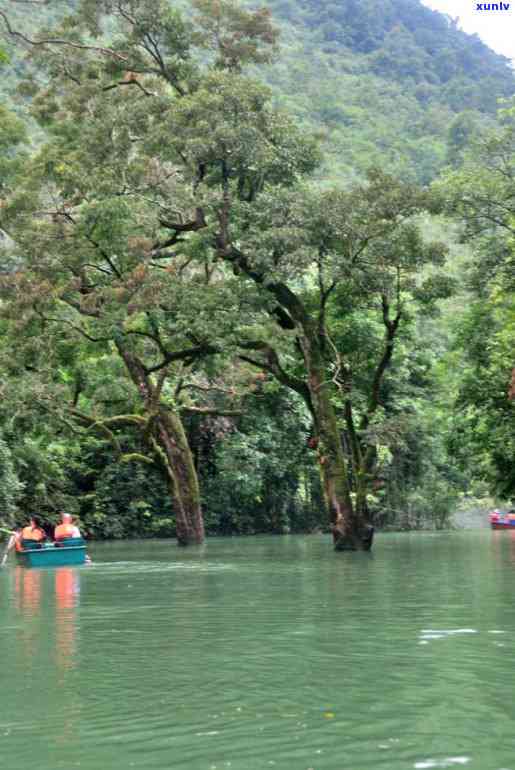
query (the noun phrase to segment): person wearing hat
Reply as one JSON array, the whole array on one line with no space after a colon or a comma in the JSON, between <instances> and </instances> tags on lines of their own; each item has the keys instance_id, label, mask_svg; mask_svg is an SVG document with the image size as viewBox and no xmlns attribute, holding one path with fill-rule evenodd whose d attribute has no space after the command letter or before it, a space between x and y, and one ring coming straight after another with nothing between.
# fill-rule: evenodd
<instances>
[{"instance_id":1,"label":"person wearing hat","mask_svg":"<svg viewBox=\"0 0 515 770\"><path fill-rule=\"evenodd\" d=\"M55 527L54 534L54 540L57 542L72 538L82 538L79 528L73 524L73 519L71 514L62 512L61 515L61 524Z\"/></svg>"}]
</instances>

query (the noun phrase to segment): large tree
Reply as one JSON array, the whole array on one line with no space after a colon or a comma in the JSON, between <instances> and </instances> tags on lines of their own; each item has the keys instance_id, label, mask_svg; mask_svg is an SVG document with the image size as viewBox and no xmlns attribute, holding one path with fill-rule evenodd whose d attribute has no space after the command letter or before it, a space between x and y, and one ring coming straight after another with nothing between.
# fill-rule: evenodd
<instances>
[{"instance_id":1,"label":"large tree","mask_svg":"<svg viewBox=\"0 0 515 770\"><path fill-rule=\"evenodd\" d=\"M202 542L204 534L197 474L174 394L184 389L184 377L200 358L220 352L219 340L230 323L231 293L221 282L214 265L195 256L200 249L193 235L207 227L205 212L196 202L191 183L201 174L201 162L186 167L179 144L184 140L176 135L159 147L156 130L172 111L182 113L185 127L210 143L210 128L188 116L190 93L207 94L216 78L233 83L227 73L237 72L246 61L259 61L267 56L259 50L258 42L273 43L275 36L266 12L246 12L227 4L210 14L210 4L198 3L199 27L193 26L165 4L149 0L145 3L83 3L78 16L65 20L61 36L35 42L12 30L7 16L3 15L8 31L31 50L39 71L51 79L48 87L33 83L32 111L49 138L19 174L16 188L6 195L2 211L2 226L9 234L10 273L3 281L8 315L24 320L26 330L52 334L52 327L64 326L70 333L119 356L139 394L140 407L137 413L118 415L85 414L80 408L81 387L78 379L71 405L75 420L111 432L118 426L137 426L170 479L179 543ZM81 43L81 35L100 35L105 20L111 25L111 43ZM202 68L193 59L198 46L216 52Z\"/></svg>"},{"instance_id":2,"label":"large tree","mask_svg":"<svg viewBox=\"0 0 515 770\"><path fill-rule=\"evenodd\" d=\"M304 399L313 417L321 477L337 548L369 548L372 536L366 520L366 489L372 475L374 452L367 443L367 430L379 404L381 380L390 362L406 296L423 264L441 261L442 248L425 244L411 218L430 203L421 191L378 173L352 189L321 193L302 184L302 177L316 168L319 158L315 143L273 106L270 91L241 72L246 63L262 61L276 36L265 11L247 13L230 3L196 3L196 15L190 23L158 0L105 2L84 0L78 15L66 20L61 29L31 41L21 36L37 62L52 78L47 88L36 88L33 112L54 137L32 165L32 175L23 192L12 197L5 214L30 260L31 271L20 274L28 304L48 318L45 299L65 311L64 322L94 340L110 340L125 363L163 443L176 429L159 409L165 372L172 363L239 345L241 356L270 372ZM355 506L335 405L349 389L350 366L333 342L331 306L344 293L350 299L379 303L385 337L373 370L367 402L356 430L352 400L345 398L345 416L357 493ZM239 322L214 310L208 318L200 310L211 302L203 297L212 297L212 308L237 303ZM268 317L263 335L255 324Z\"/></svg>"},{"instance_id":3,"label":"large tree","mask_svg":"<svg viewBox=\"0 0 515 770\"><path fill-rule=\"evenodd\" d=\"M371 173L369 180L346 191L312 192L303 189L262 195L251 208L227 187L217 251L234 268L241 278L257 287L282 333L291 343L290 366L284 365L271 340L254 336L252 329L242 346L251 352L244 357L270 371L285 385L301 394L313 416L314 438L326 502L330 515L337 549L370 547L371 530L367 524L366 498L374 478L376 447L370 430L381 403L381 384L392 357L397 334L410 299L416 294L431 300L448 293L448 282L439 275L428 273L423 281L423 266L441 264L446 250L439 244L426 244L412 218L431 203L425 193L378 173ZM368 360L368 373L358 394L352 384L354 370L351 343L339 333L343 315L361 307L379 308L385 335ZM341 434L345 428L348 441L346 459ZM224 224L230 221L229 209L235 222L232 228Z\"/></svg>"}]
</instances>

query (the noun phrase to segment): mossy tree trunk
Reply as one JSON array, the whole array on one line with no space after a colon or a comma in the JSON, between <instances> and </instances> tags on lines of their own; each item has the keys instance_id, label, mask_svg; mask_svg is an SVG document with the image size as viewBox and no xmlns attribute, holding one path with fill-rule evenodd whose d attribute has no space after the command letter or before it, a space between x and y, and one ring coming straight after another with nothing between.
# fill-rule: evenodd
<instances>
[{"instance_id":1,"label":"mossy tree trunk","mask_svg":"<svg viewBox=\"0 0 515 770\"><path fill-rule=\"evenodd\" d=\"M168 406L164 407L161 401L161 391L165 376L164 369L154 380L137 356L121 343L117 341L117 347L132 380L137 387L145 407L146 417L144 431L145 439L157 456L170 484L176 521L177 540L179 545L200 544L205 540L205 531L200 499L199 483L193 456L180 415Z\"/></svg>"},{"instance_id":2,"label":"mossy tree trunk","mask_svg":"<svg viewBox=\"0 0 515 770\"><path fill-rule=\"evenodd\" d=\"M162 450L165 469L170 482L176 517L177 538L179 545L199 544L203 542L205 537L204 522L201 508L199 484L193 457L180 416L172 411L160 408L156 420L156 440Z\"/></svg>"},{"instance_id":3,"label":"mossy tree trunk","mask_svg":"<svg viewBox=\"0 0 515 770\"><path fill-rule=\"evenodd\" d=\"M324 498L332 529L334 543L336 550L370 550L372 543L373 530L361 511L355 508L351 499L348 468L343 448L340 430L332 399L336 387L334 382L327 378L327 363L324 351L324 325L309 313L301 299L283 283L269 283L266 287L279 303L279 307L273 311L282 326L296 331L305 366L305 377L299 378L287 373L281 365L274 349L266 342L245 343L243 347L260 351L265 357L259 362L243 354L243 359L267 369L283 384L299 393L305 401L312 414L318 443L318 459ZM245 260L240 257L237 263L245 270ZM247 271L255 280L255 275Z\"/></svg>"},{"instance_id":4,"label":"mossy tree trunk","mask_svg":"<svg viewBox=\"0 0 515 770\"><path fill-rule=\"evenodd\" d=\"M369 451L370 447L364 447L357 433L354 422L354 418L350 394L348 394L344 403L344 409L348 454L352 469L352 486L354 494L354 505L358 514L367 519L369 514L367 500L367 494L368 494L372 477L370 472L373 464L372 459L372 455Z\"/></svg>"},{"instance_id":5,"label":"mossy tree trunk","mask_svg":"<svg viewBox=\"0 0 515 770\"><path fill-rule=\"evenodd\" d=\"M390 318L390 304L387 296L383 294L381 298L382 310L382 318L385 329L384 347L375 369L366 410L362 415L356 428L350 392L346 394L344 401L344 411L348 442L349 452L353 473L353 490L355 494L354 504L356 512L363 517L368 517L368 510L367 497L371 490L377 471L377 449L375 444L367 441L366 433L380 404L380 392L384 376L390 364L393 354L397 334L402 315L402 308L399 300L397 304L397 309L394 317Z\"/></svg>"},{"instance_id":6,"label":"mossy tree trunk","mask_svg":"<svg viewBox=\"0 0 515 770\"><path fill-rule=\"evenodd\" d=\"M371 529L363 516L364 511L354 506L351 498L348 469L343 449L340 431L331 397L334 383L326 378L326 366L316 327L306 319L300 340L307 372L307 382L314 419L318 437L318 458L324 497L331 523L335 548L339 550L368 550L371 546Z\"/></svg>"}]
</instances>

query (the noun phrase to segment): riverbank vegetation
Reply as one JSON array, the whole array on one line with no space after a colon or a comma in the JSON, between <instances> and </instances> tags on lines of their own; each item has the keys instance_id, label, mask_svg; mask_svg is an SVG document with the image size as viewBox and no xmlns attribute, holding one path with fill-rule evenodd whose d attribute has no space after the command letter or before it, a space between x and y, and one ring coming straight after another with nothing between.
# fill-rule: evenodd
<instances>
[{"instance_id":1,"label":"riverbank vegetation","mask_svg":"<svg viewBox=\"0 0 515 770\"><path fill-rule=\"evenodd\" d=\"M176 536L181 544L200 542L209 534L332 530L338 548L369 548L371 527L444 528L460 498L514 494L514 422L514 139L513 74L504 60L416 1L323 5L316 14L310 2L272 2L271 10L200 0L180 9L160 0L87 0L43 6L28 23L14 0L0 5L5 55L14 65L5 81L0 134L0 330L2 524L10 526L36 511L51 521L63 507L77 515L85 532L92 537ZM506 99L497 115L497 96Z\"/></svg>"}]
</instances>

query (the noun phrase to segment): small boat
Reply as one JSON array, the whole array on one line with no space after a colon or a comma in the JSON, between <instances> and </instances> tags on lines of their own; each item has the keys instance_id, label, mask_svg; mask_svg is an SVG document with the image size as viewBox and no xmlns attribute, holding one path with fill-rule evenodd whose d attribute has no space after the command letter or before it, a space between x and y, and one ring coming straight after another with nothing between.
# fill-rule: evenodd
<instances>
[{"instance_id":1,"label":"small boat","mask_svg":"<svg viewBox=\"0 0 515 770\"><path fill-rule=\"evenodd\" d=\"M86 551L86 542L81 538L72 538L58 544L50 543L28 545L27 540L23 545L22 549L16 551L16 558L19 564L26 567L55 567L85 564L87 560Z\"/></svg>"},{"instance_id":2,"label":"small boat","mask_svg":"<svg viewBox=\"0 0 515 770\"><path fill-rule=\"evenodd\" d=\"M510 529L515 529L515 508L505 512L496 509L489 514L490 525L493 530Z\"/></svg>"}]
</instances>

